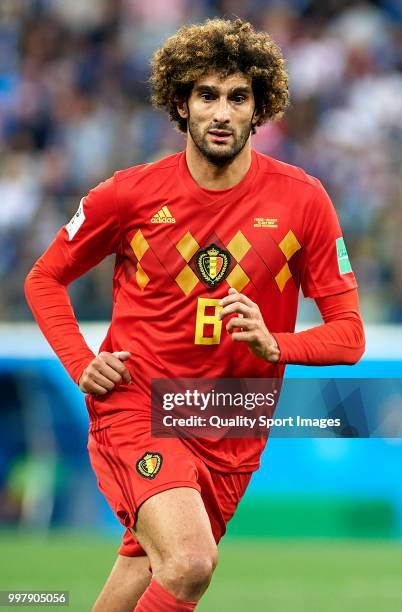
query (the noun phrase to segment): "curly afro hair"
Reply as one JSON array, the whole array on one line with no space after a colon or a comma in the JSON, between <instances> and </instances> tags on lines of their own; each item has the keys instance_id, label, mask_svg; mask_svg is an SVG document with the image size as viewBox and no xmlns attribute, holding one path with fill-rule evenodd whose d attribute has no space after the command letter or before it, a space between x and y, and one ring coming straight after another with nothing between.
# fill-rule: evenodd
<instances>
[{"instance_id":1,"label":"curly afro hair","mask_svg":"<svg viewBox=\"0 0 402 612\"><path fill-rule=\"evenodd\" d=\"M257 126L282 116L289 102L288 76L283 57L279 48L267 33L255 31L251 24L240 19L230 20L215 18L198 25L183 26L156 51L151 60L151 81L153 107L168 111L170 120L175 123L181 132L187 132L187 120L180 117L176 104L190 95L194 82L209 72L217 72L225 77L239 71L251 78L258 119Z\"/></svg>"}]
</instances>

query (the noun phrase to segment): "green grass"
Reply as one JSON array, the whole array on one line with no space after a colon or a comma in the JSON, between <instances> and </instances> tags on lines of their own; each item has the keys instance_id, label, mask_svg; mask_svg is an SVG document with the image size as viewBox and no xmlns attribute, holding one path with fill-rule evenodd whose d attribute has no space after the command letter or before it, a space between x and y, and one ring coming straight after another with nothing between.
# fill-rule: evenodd
<instances>
[{"instance_id":1,"label":"green grass","mask_svg":"<svg viewBox=\"0 0 402 612\"><path fill-rule=\"evenodd\" d=\"M289 540L257 540L232 538L223 541L220 547L220 561L209 590L196 610L203 612L247 612L392 612L402 610L402 544L385 541ZM107 575L116 555L118 540L72 533L56 533L44 539L20 533L0 533L0 589L70 590L70 602L69 610L73 612L88 612Z\"/></svg>"}]
</instances>

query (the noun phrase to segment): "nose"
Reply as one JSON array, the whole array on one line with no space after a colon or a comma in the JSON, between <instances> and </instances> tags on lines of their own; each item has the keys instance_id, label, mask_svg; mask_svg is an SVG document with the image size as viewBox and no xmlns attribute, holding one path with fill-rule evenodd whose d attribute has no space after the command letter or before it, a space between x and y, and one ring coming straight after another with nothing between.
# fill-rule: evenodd
<instances>
[{"instance_id":1,"label":"nose","mask_svg":"<svg viewBox=\"0 0 402 612\"><path fill-rule=\"evenodd\" d=\"M226 124L230 122L229 108L229 104L227 98L222 96L217 101L215 109L214 118L214 122L221 124Z\"/></svg>"}]
</instances>

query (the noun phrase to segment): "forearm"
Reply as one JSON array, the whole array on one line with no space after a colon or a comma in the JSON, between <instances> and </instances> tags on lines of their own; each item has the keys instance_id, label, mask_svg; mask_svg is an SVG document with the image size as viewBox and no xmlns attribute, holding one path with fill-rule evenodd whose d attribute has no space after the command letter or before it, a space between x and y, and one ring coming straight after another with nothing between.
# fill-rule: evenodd
<instances>
[{"instance_id":1,"label":"forearm","mask_svg":"<svg viewBox=\"0 0 402 612\"><path fill-rule=\"evenodd\" d=\"M273 334L280 349L279 363L314 365L325 365L344 364L351 365L357 362L363 354L365 346L363 328L353 321L346 320L327 323L305 331L296 333L283 333Z\"/></svg>"},{"instance_id":2,"label":"forearm","mask_svg":"<svg viewBox=\"0 0 402 612\"><path fill-rule=\"evenodd\" d=\"M357 291L353 290L340 295L317 299L317 304L324 320L323 324L305 331L296 333L272 333L280 349L279 363L314 365L354 364L360 359L364 352L365 346L364 330L359 310Z\"/></svg>"},{"instance_id":3,"label":"forearm","mask_svg":"<svg viewBox=\"0 0 402 612\"><path fill-rule=\"evenodd\" d=\"M66 286L54 278L37 262L25 279L25 293L27 301L42 332L73 380L78 383L81 374L87 365L95 356L89 347L80 331L67 291Z\"/></svg>"}]
</instances>

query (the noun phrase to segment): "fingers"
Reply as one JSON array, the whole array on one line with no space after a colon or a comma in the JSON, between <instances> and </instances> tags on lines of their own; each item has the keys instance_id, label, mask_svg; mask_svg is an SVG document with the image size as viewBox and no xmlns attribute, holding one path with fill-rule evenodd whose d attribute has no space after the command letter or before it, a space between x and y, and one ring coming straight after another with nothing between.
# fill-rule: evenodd
<instances>
[{"instance_id":1,"label":"fingers","mask_svg":"<svg viewBox=\"0 0 402 612\"><path fill-rule=\"evenodd\" d=\"M106 363L100 368L99 373L103 375L105 377L110 381L116 385L121 383L123 379L122 375L112 367Z\"/></svg>"},{"instance_id":2,"label":"fingers","mask_svg":"<svg viewBox=\"0 0 402 612\"><path fill-rule=\"evenodd\" d=\"M123 352L116 352L111 354L107 352L105 359L106 363L120 375L125 383L131 383L131 376L129 371L125 365L121 362L129 358L131 355L130 353L121 351ZM117 356L123 355L123 359Z\"/></svg>"},{"instance_id":3,"label":"fingers","mask_svg":"<svg viewBox=\"0 0 402 612\"><path fill-rule=\"evenodd\" d=\"M88 366L84 371L80 379L79 384L81 390L87 393L93 393L99 395L103 395L114 389L115 386L123 382L128 383L132 382L130 373L122 361L126 360L131 356L129 352L125 351L115 352L116 353L101 352Z\"/></svg>"},{"instance_id":4,"label":"fingers","mask_svg":"<svg viewBox=\"0 0 402 612\"><path fill-rule=\"evenodd\" d=\"M229 305L235 303L240 303L245 305L251 308L255 308L256 304L249 298L245 295L236 291L235 289L231 288L227 296L220 300L219 305L224 308Z\"/></svg>"},{"instance_id":5,"label":"fingers","mask_svg":"<svg viewBox=\"0 0 402 612\"><path fill-rule=\"evenodd\" d=\"M236 301L236 302L230 304L225 307L219 312L218 317L219 320L223 320L223 318L231 314L235 313L249 318L254 315L254 309L247 305Z\"/></svg>"},{"instance_id":6,"label":"fingers","mask_svg":"<svg viewBox=\"0 0 402 612\"><path fill-rule=\"evenodd\" d=\"M219 320L223 320L227 316L231 314L236 314L242 317L256 319L261 319L261 314L259 308L251 299L231 288L228 295L219 302L222 308L217 316Z\"/></svg>"},{"instance_id":7,"label":"fingers","mask_svg":"<svg viewBox=\"0 0 402 612\"><path fill-rule=\"evenodd\" d=\"M118 351L118 352L111 353L122 361L124 361L130 358L131 354L127 351Z\"/></svg>"},{"instance_id":8,"label":"fingers","mask_svg":"<svg viewBox=\"0 0 402 612\"><path fill-rule=\"evenodd\" d=\"M109 381L100 375L95 371L91 369L91 364L86 369L82 375L79 382L79 386L81 390L85 393L92 393L98 395L104 395L109 391L108 386L114 384Z\"/></svg>"},{"instance_id":9,"label":"fingers","mask_svg":"<svg viewBox=\"0 0 402 612\"><path fill-rule=\"evenodd\" d=\"M233 333L231 336L233 341L240 342L245 342L250 343L255 342L256 338L255 331L238 331Z\"/></svg>"},{"instance_id":10,"label":"fingers","mask_svg":"<svg viewBox=\"0 0 402 612\"><path fill-rule=\"evenodd\" d=\"M92 382L101 387L107 391L111 391L115 386L115 383L105 376L100 373L100 372L96 372L91 374L91 382Z\"/></svg>"},{"instance_id":11,"label":"fingers","mask_svg":"<svg viewBox=\"0 0 402 612\"><path fill-rule=\"evenodd\" d=\"M253 319L249 319L241 317L234 317L229 320L226 326L227 333L232 333L236 329L240 328L245 331L250 331L260 329L261 325L261 321Z\"/></svg>"},{"instance_id":12,"label":"fingers","mask_svg":"<svg viewBox=\"0 0 402 612\"><path fill-rule=\"evenodd\" d=\"M89 380L85 381L84 379L80 384L80 388L83 392L98 395L104 395L108 392L106 389L99 385Z\"/></svg>"}]
</instances>

